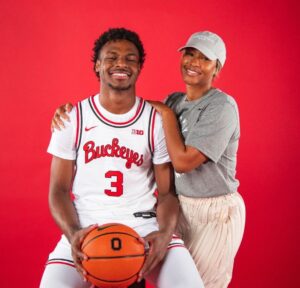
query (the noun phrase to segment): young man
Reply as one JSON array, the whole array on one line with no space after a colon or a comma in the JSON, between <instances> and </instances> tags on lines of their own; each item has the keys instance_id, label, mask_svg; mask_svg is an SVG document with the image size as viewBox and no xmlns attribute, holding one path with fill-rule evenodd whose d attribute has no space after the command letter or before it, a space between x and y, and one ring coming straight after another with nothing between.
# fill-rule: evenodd
<instances>
[{"instance_id":1,"label":"young man","mask_svg":"<svg viewBox=\"0 0 300 288\"><path fill-rule=\"evenodd\" d=\"M64 234L54 250L49 257L40 287L44 288L51 287L90 287L90 284L84 281L86 273L81 264L81 260L86 257L80 250L80 244L85 235L97 225L114 222L122 223L132 227L148 242L150 247L148 256L141 272L139 280L144 277L160 288L181 287L203 287L202 281L191 257L181 240L173 235L177 220L179 205L174 192L173 179L173 171L165 145L161 119L152 107L141 98L137 97L135 91L135 84L143 64L145 55L142 43L136 33L122 29L111 29L101 35L94 45L94 69L101 82L100 93L78 103L69 115L70 119L63 131L54 131L48 150L53 156L51 168L49 203L51 212L56 222ZM75 202L70 199L71 184ZM156 189L158 193L157 199L155 195Z\"/></svg>"}]
</instances>

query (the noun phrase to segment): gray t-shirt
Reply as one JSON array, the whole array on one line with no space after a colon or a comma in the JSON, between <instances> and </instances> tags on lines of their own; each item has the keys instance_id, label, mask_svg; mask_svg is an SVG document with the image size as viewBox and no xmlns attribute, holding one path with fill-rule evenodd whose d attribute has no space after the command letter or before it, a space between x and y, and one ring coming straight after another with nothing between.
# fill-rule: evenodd
<instances>
[{"instance_id":1,"label":"gray t-shirt","mask_svg":"<svg viewBox=\"0 0 300 288\"><path fill-rule=\"evenodd\" d=\"M186 145L195 147L210 159L210 160L191 171L186 173L175 173L175 180L177 193L189 197L213 197L223 195L237 191L240 182L235 178L236 172L236 162L238 146L238 142L240 135L239 117L237 105L234 99L230 96L218 89L212 89L199 99L192 101L187 101L185 93L173 93L165 101L167 105L173 109L177 116Z\"/></svg>"}]
</instances>

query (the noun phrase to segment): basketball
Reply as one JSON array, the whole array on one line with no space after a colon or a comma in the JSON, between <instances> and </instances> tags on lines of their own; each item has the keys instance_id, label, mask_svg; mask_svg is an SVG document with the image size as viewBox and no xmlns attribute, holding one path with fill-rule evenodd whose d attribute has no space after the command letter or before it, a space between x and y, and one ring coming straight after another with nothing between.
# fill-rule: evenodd
<instances>
[{"instance_id":1,"label":"basketball","mask_svg":"<svg viewBox=\"0 0 300 288\"><path fill-rule=\"evenodd\" d=\"M137 281L138 274L144 264L145 256L145 252L144 245L138 239L140 236L131 228L125 225L116 223L110 223L98 227L89 232L84 239L81 248L82 252L88 256L89 260L83 260L82 264L87 273L87 279L93 284L100 287L126 287Z\"/></svg>"}]
</instances>

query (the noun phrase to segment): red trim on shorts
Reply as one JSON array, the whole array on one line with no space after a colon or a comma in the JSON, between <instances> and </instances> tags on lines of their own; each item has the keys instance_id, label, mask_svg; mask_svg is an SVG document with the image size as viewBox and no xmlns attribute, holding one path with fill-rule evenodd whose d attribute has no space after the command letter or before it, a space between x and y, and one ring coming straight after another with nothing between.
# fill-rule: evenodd
<instances>
[{"instance_id":1,"label":"red trim on shorts","mask_svg":"<svg viewBox=\"0 0 300 288\"><path fill-rule=\"evenodd\" d=\"M182 244L178 244L170 246L166 249L170 250L168 249L180 247L185 248L187 248Z\"/></svg>"},{"instance_id":2,"label":"red trim on shorts","mask_svg":"<svg viewBox=\"0 0 300 288\"><path fill-rule=\"evenodd\" d=\"M173 234L172 239L180 239L181 241L181 238L176 235Z\"/></svg>"},{"instance_id":3,"label":"red trim on shorts","mask_svg":"<svg viewBox=\"0 0 300 288\"><path fill-rule=\"evenodd\" d=\"M68 263L60 261L51 261L53 262L49 262L45 265L56 264L60 264L70 266L74 268L75 268L75 265L73 264Z\"/></svg>"}]
</instances>

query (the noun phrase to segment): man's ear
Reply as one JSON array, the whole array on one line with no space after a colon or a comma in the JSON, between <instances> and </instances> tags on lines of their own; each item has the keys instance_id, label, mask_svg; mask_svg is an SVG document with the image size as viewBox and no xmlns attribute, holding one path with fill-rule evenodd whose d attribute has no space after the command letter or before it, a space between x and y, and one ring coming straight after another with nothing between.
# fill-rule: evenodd
<instances>
[{"instance_id":1,"label":"man's ear","mask_svg":"<svg viewBox=\"0 0 300 288\"><path fill-rule=\"evenodd\" d=\"M140 74L142 67L141 69L141 64L139 64L138 69L138 74Z\"/></svg>"},{"instance_id":2,"label":"man's ear","mask_svg":"<svg viewBox=\"0 0 300 288\"><path fill-rule=\"evenodd\" d=\"M99 73L100 69L100 67L101 63L99 59L96 61L94 68L95 70L95 72Z\"/></svg>"}]
</instances>

